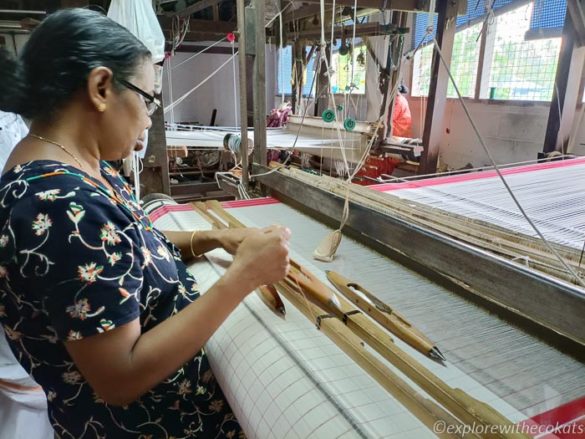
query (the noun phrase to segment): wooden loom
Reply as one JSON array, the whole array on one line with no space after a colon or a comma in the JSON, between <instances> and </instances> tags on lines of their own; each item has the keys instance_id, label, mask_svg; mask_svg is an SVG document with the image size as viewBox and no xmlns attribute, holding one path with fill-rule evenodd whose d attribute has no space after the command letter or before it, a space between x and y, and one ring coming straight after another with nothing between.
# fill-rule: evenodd
<instances>
[{"instance_id":1,"label":"wooden loom","mask_svg":"<svg viewBox=\"0 0 585 439\"><path fill-rule=\"evenodd\" d=\"M298 316L292 302L296 297L301 307L308 305L298 293L290 292L291 297L286 296L287 312L286 320L271 316L260 300L251 295L207 345L215 372L247 434L251 437L337 437L344 432L350 437L434 437L428 428L416 427L417 423L429 426L444 412L433 409L442 406L382 357L371 364L381 364L384 368L377 369L378 376L389 381L393 388L388 389L392 397L384 396L354 370L353 361L334 353L323 333L332 325L344 332L338 337L352 349L370 356L374 352L365 346L337 320L324 319L321 332L314 329L314 318L321 310L306 311L309 318ZM467 363L474 363L473 356L464 353L465 363L457 359L457 354L443 337L439 342L447 345L447 358L451 360L448 368L436 367L415 353L425 366L451 386L461 387L474 397L488 402L514 423L530 415L514 413L486 390L479 393L467 384L465 376L455 372ZM235 202L229 212L248 224L263 226L275 221L295 225L290 208L267 202L266 206L249 207ZM188 206L178 206L155 222L172 219L181 227L205 227L205 223L192 222L196 216ZM366 255L360 251L351 267L344 264L342 255L331 269L351 272L353 279L373 278L365 268ZM305 218L302 230L307 239L306 245L299 247L299 235L293 231L293 249L309 255L314 243L315 232ZM542 345L534 352L548 363L540 369L546 371L549 364L559 373L559 360ZM484 372L499 374L496 358L503 355L494 353L488 358L477 357L478 364L493 365ZM492 333L499 343L492 348L510 345L509 331ZM210 285L209 273L196 273L202 292ZM496 385L490 384L498 393L506 394L506 378L497 378ZM412 317L409 307L394 298L389 301ZM447 316L441 308L420 297L421 304L428 303L439 315ZM466 321L458 319L458 326L463 325L466 335L475 333ZM526 357L529 365L537 363L525 346L521 358ZM392 271L380 266L381 259L373 270L395 277ZM313 271L315 267L295 252L293 257ZM442 333L456 341L452 330L444 326ZM530 407L542 399L530 397L524 404ZM527 382L523 372L515 377L515 383ZM481 337L488 350L491 345L489 334ZM474 315L473 324L484 321L485 317ZM548 379L550 386L561 391L553 379ZM375 292L381 290L369 281L367 285ZM394 379L395 375L407 383L407 388ZM392 290L401 289L397 278ZM350 250L344 240L344 254ZM398 342L398 346L409 352L408 348ZM473 315L470 308L462 315ZM500 373L513 370L509 365ZM526 414L542 411L523 410ZM399 401L402 409L398 408L393 401ZM280 431L274 425L284 425ZM519 366L525 368L520 357ZM562 381L571 381L565 376ZM350 379L339 379L347 375ZM418 414L411 420L412 413Z\"/></svg>"},{"instance_id":2,"label":"wooden loom","mask_svg":"<svg viewBox=\"0 0 585 439\"><path fill-rule=\"evenodd\" d=\"M513 425L510 421L492 408L468 395L463 391L449 386L395 345L393 339L383 332L370 320L362 314L355 314L355 308L346 300L333 293L295 261L291 260L292 272L286 280L278 283L277 288L291 302L310 319L314 320L326 310L338 318L318 320L318 329L322 330L363 368L387 390L400 396L402 401L408 395L407 404L420 419L430 428L438 421L445 422L449 425L456 426L462 423L469 425L481 425L488 429L493 425ZM229 214L217 202L193 203L198 212L212 224L216 226L221 222L214 220L214 216L226 222L225 227L238 228L246 226ZM359 339L364 341L416 383L444 407L438 405L420 395L403 380L361 347ZM527 437L521 434L494 434L486 437ZM322 296L326 298L314 299L315 295ZM333 305L334 300L330 297L335 297L338 304ZM303 273L300 277L295 273Z\"/></svg>"},{"instance_id":3,"label":"wooden loom","mask_svg":"<svg viewBox=\"0 0 585 439\"><path fill-rule=\"evenodd\" d=\"M585 292L578 286L582 284L584 271L580 264L581 254L574 249L552 244L568 263L578 274L581 279L576 279L561 266L539 240L480 221L462 217L408 200L404 200L323 176L314 176L292 169L269 173L267 168L255 164L255 173L264 174L258 179L270 188L275 196L308 210L329 221L338 221L341 216L345 193L350 190L350 216L347 224L364 242L382 246L388 251L397 251L418 263L449 278L473 293L585 346L585 327L582 323L582 317L585 313ZM515 261L526 254L532 267L527 267Z\"/></svg>"},{"instance_id":4,"label":"wooden loom","mask_svg":"<svg viewBox=\"0 0 585 439\"><path fill-rule=\"evenodd\" d=\"M320 118L309 116L291 116L288 125L283 128L267 129L267 148L272 149L293 149L305 153L322 157L327 160L336 161L344 160L339 145L339 136L341 136L347 160L351 163L359 161L374 131L374 124L366 122L356 122L356 126L351 132L344 129L343 125L338 122L326 123ZM166 136L167 146L182 147L198 150L223 150L223 139L226 134L236 132L232 129L217 127L207 129L199 127L193 127L189 130L186 126L180 130L166 130ZM253 141L255 132L248 130L248 137Z\"/></svg>"}]
</instances>

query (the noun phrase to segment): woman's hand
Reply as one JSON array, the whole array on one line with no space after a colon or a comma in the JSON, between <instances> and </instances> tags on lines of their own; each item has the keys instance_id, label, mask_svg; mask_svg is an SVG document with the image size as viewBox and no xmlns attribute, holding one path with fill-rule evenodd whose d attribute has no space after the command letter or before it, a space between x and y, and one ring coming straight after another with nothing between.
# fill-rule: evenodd
<instances>
[{"instance_id":1,"label":"woman's hand","mask_svg":"<svg viewBox=\"0 0 585 439\"><path fill-rule=\"evenodd\" d=\"M229 270L237 272L240 282L247 286L247 290L251 291L261 285L274 283L283 279L289 271L289 240L291 233L289 229L281 226L272 226L262 229L251 229L238 246L233 263Z\"/></svg>"},{"instance_id":2,"label":"woman's hand","mask_svg":"<svg viewBox=\"0 0 585 439\"><path fill-rule=\"evenodd\" d=\"M259 231L259 229L255 228L238 228L234 229L225 229L216 231L219 244L223 249L232 255L235 255L240 245L246 238Z\"/></svg>"}]
</instances>

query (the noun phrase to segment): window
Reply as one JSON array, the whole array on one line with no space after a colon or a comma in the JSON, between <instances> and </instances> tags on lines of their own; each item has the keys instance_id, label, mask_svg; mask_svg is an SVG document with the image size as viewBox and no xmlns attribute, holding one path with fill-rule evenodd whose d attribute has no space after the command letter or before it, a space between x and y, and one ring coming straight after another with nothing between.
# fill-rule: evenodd
<instances>
[{"instance_id":1,"label":"window","mask_svg":"<svg viewBox=\"0 0 585 439\"><path fill-rule=\"evenodd\" d=\"M459 91L463 97L473 98L475 94L480 47L480 34L482 27L482 23L478 23L459 32L458 31L455 37L451 65L451 72L456 81ZM449 82L447 97L456 98L457 94L450 80Z\"/></svg>"},{"instance_id":2,"label":"window","mask_svg":"<svg viewBox=\"0 0 585 439\"><path fill-rule=\"evenodd\" d=\"M292 86L291 82L292 76L292 46L285 46L279 55L278 60L278 65L277 69L278 73L277 84L278 94L292 94ZM303 95L307 96L314 93L310 89L313 82L313 76L315 72L315 62L316 58L314 55L309 61L307 68L305 70L303 77Z\"/></svg>"},{"instance_id":3,"label":"window","mask_svg":"<svg viewBox=\"0 0 585 439\"><path fill-rule=\"evenodd\" d=\"M552 99L557 62L561 43L561 38L554 38L526 41L525 36L530 27L533 3L531 2L525 5L496 17L495 24L495 37L489 75L489 85L487 89L482 90L482 98L501 100L517 100L548 101Z\"/></svg>"},{"instance_id":4,"label":"window","mask_svg":"<svg viewBox=\"0 0 585 439\"><path fill-rule=\"evenodd\" d=\"M341 55L337 49L332 56L332 68L334 72L331 77L330 81L331 85L331 91L334 93L348 93L351 91L352 94L365 94L366 70L366 47L362 44L345 55ZM352 82L355 87L351 90Z\"/></svg>"},{"instance_id":5,"label":"window","mask_svg":"<svg viewBox=\"0 0 585 439\"><path fill-rule=\"evenodd\" d=\"M457 32L455 37L451 65L451 72L457 83L460 93L465 97L474 97L480 48L480 42L478 38L482 26L481 22ZM415 54L413 62L413 73L412 96L428 96L430 83L431 67L433 52L433 44L431 43L423 47ZM449 80L449 84L447 96L453 98L457 97L454 87Z\"/></svg>"},{"instance_id":6,"label":"window","mask_svg":"<svg viewBox=\"0 0 585 439\"><path fill-rule=\"evenodd\" d=\"M292 46L286 46L282 48L284 49L278 51L278 64L277 69L278 73L277 82L277 86L278 94L292 94L291 78L292 76Z\"/></svg>"},{"instance_id":7,"label":"window","mask_svg":"<svg viewBox=\"0 0 585 439\"><path fill-rule=\"evenodd\" d=\"M492 4L496 15L488 20L488 33L482 36L486 40L479 96L475 96L476 83L479 76L478 72L480 45L479 36L485 14L483 2L468 2L467 15L458 17L457 26L471 25L465 29L458 29L455 38L451 66L452 72L463 97L479 97L483 99L504 100L550 101L552 97L561 40L560 36L566 11L566 0L495 0ZM413 68L412 96L428 96L432 58L432 43L426 42L433 37L425 33L429 23L429 15L418 13L416 19L413 43L414 47L422 41L425 45L414 55ZM455 98L456 94L453 85L449 82L447 97Z\"/></svg>"},{"instance_id":8,"label":"window","mask_svg":"<svg viewBox=\"0 0 585 439\"><path fill-rule=\"evenodd\" d=\"M428 96L430 84L431 67L434 45L430 44L423 47L421 47L415 55L413 61L413 67L412 96Z\"/></svg>"}]
</instances>

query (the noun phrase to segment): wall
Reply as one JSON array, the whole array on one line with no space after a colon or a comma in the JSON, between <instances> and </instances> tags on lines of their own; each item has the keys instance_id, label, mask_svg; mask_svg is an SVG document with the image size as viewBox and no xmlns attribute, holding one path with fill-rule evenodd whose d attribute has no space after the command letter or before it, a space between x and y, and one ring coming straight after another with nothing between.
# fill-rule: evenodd
<instances>
[{"instance_id":1,"label":"wall","mask_svg":"<svg viewBox=\"0 0 585 439\"><path fill-rule=\"evenodd\" d=\"M511 163L536 159L538 152L542 151L549 110L548 103L537 104L515 105L483 101L475 102L467 100L466 104L487 146L498 164ZM470 164L477 167L491 164L480 143L458 100L448 98L446 106L443 127L443 138L440 145L440 167L445 166L452 169L460 168ZM421 120L420 116L426 109L426 101L419 98L408 97L413 118L413 134L422 138Z\"/></svg>"},{"instance_id":2,"label":"wall","mask_svg":"<svg viewBox=\"0 0 585 439\"><path fill-rule=\"evenodd\" d=\"M218 110L216 120L216 125L224 125L235 126L234 102L239 93L239 85L236 79L236 94L234 98L233 65L231 61L202 86L193 92L170 112L165 114L165 121L197 123L208 125L214 108ZM199 84L228 59L232 55L212 54L203 53L180 65L179 64L192 57L194 53L185 53L177 52L170 62L166 60L163 75L163 98L165 107ZM236 78L239 71L237 55L235 61ZM169 83L169 72L172 68L171 80Z\"/></svg>"},{"instance_id":3,"label":"wall","mask_svg":"<svg viewBox=\"0 0 585 439\"><path fill-rule=\"evenodd\" d=\"M186 98L183 102L174 108L174 122L195 122L205 125L210 123L213 108L218 109L215 124L219 126L236 126L236 114L239 122L239 76L238 55L235 58L236 92L234 96L234 73L233 60L228 63L203 85ZM163 75L163 98L165 107L172 101L169 87L172 82L172 97L174 101L199 84L232 56L230 55L203 53L174 69L171 83L168 81L169 64L165 63L165 67ZM274 56L270 54L270 46L267 46L266 57L266 73L267 107L268 113L274 104ZM172 60L172 65L175 66L195 55L192 53L184 53L178 52ZM169 111L165 116L165 121L171 121L173 115ZM253 78L247 78L249 82Z\"/></svg>"}]
</instances>

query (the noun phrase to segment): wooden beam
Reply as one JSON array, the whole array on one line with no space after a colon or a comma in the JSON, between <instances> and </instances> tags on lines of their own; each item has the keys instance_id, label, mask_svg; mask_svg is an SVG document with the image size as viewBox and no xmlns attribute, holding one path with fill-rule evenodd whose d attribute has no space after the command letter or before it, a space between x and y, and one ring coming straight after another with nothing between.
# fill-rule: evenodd
<instances>
[{"instance_id":1,"label":"wooden beam","mask_svg":"<svg viewBox=\"0 0 585 439\"><path fill-rule=\"evenodd\" d=\"M145 167L140 175L141 185L141 197L151 193L163 193L171 196L170 187L169 170L164 119L164 112L163 107L159 107L151 117L152 121L152 125L149 131L148 144L143 162ZM157 97L164 103L162 92Z\"/></svg>"},{"instance_id":2,"label":"wooden beam","mask_svg":"<svg viewBox=\"0 0 585 439\"><path fill-rule=\"evenodd\" d=\"M359 0L359 8L367 8L391 10L397 10L410 11L423 10L425 6L428 8L427 2L416 0ZM355 0L336 0L335 3L338 6L349 6L353 7L355 4ZM319 4L319 0L304 0L304 3L311 4ZM333 5L333 0L325 0L325 5Z\"/></svg>"},{"instance_id":3,"label":"wooden beam","mask_svg":"<svg viewBox=\"0 0 585 439\"><path fill-rule=\"evenodd\" d=\"M167 16L172 16L187 17L197 12L199 12L209 7L215 6L225 0L199 0L198 2L192 5L187 7L180 11L172 12L168 12L163 15Z\"/></svg>"},{"instance_id":4,"label":"wooden beam","mask_svg":"<svg viewBox=\"0 0 585 439\"><path fill-rule=\"evenodd\" d=\"M355 36L368 36L385 35L389 34L389 27L379 23L370 23L366 24L359 24L355 26ZM321 36L321 28L313 28L315 29L302 30L297 33L299 37L309 40L320 40ZM334 29L334 38L351 38L353 34L353 26L336 26ZM331 38L331 30L330 28L326 30L326 38Z\"/></svg>"},{"instance_id":5,"label":"wooden beam","mask_svg":"<svg viewBox=\"0 0 585 439\"><path fill-rule=\"evenodd\" d=\"M206 32L208 33L189 32L185 36L183 43L194 43L213 40L217 40L226 35L223 33L216 33ZM167 41L171 41L172 37L170 32L164 32L165 37Z\"/></svg>"},{"instance_id":6,"label":"wooden beam","mask_svg":"<svg viewBox=\"0 0 585 439\"><path fill-rule=\"evenodd\" d=\"M290 10L284 14L283 18L283 22L286 23L311 17L315 16L320 17L320 5L311 4L303 6L295 10ZM325 12L326 16L331 14L331 8L327 8Z\"/></svg>"},{"instance_id":7,"label":"wooden beam","mask_svg":"<svg viewBox=\"0 0 585 439\"><path fill-rule=\"evenodd\" d=\"M443 136L443 121L448 85L450 80L447 72L440 59L438 52L434 49L431 70L431 77L423 136L423 144L425 148L422 154L418 174L430 174L436 172L439 154L440 143ZM436 38L446 63L450 67L456 29L454 21L457 14L457 4L450 1L445 1L437 3L438 20Z\"/></svg>"},{"instance_id":8,"label":"wooden beam","mask_svg":"<svg viewBox=\"0 0 585 439\"><path fill-rule=\"evenodd\" d=\"M236 24L230 22L195 19L189 19L189 32L202 34L206 33L213 34L225 34L232 32L236 29ZM159 15L158 17L159 23L164 32L170 32L172 28L172 19L173 18Z\"/></svg>"},{"instance_id":9,"label":"wooden beam","mask_svg":"<svg viewBox=\"0 0 585 439\"><path fill-rule=\"evenodd\" d=\"M571 14L567 13L564 24L562 41L558 61L555 82L556 86L553 91L553 96L550 107L543 149L543 153L547 154L554 151L565 152L569 140L576 111L577 103L581 101L581 97L578 93L580 86L580 80L585 60L585 47L577 47L576 40L576 35Z\"/></svg>"},{"instance_id":10,"label":"wooden beam","mask_svg":"<svg viewBox=\"0 0 585 439\"><path fill-rule=\"evenodd\" d=\"M292 94L292 113L296 115L297 109L297 104L299 104L302 98L303 80L304 60L306 56L305 43L299 39L293 44L292 71L293 79Z\"/></svg>"},{"instance_id":11,"label":"wooden beam","mask_svg":"<svg viewBox=\"0 0 585 439\"><path fill-rule=\"evenodd\" d=\"M581 46L585 45L585 5L583 0L577 0L573 1L567 1L567 16L571 15L570 16L572 20L576 38L577 44Z\"/></svg>"},{"instance_id":12,"label":"wooden beam","mask_svg":"<svg viewBox=\"0 0 585 439\"><path fill-rule=\"evenodd\" d=\"M387 59L386 72L384 73L388 75L385 93L383 101L383 105L388 102L389 94L395 87L399 77L398 66L389 65L395 60L399 60L403 53L404 37L402 35L397 39L393 40L394 44L388 48L392 56ZM394 107L395 98L393 98L386 107L381 110L385 111L386 131L382 135L378 136L377 142L377 146L381 145L384 139L392 133L392 117L395 106ZM407 13L400 11L392 11L392 23L398 27L405 27L407 23Z\"/></svg>"},{"instance_id":13,"label":"wooden beam","mask_svg":"<svg viewBox=\"0 0 585 439\"><path fill-rule=\"evenodd\" d=\"M232 55L232 47L217 46L209 48L208 46L198 45L183 44L174 50L175 52L198 53L204 50L206 54L213 54ZM165 47L165 51L170 51L171 47L168 42ZM236 48L237 50L237 43Z\"/></svg>"},{"instance_id":14,"label":"wooden beam","mask_svg":"<svg viewBox=\"0 0 585 439\"><path fill-rule=\"evenodd\" d=\"M314 110L314 116L321 116L322 112L328 107L329 97L328 91L330 87L330 81L325 62L321 62L316 84L316 92ZM320 53L320 57L324 57L329 61L331 50L330 44L325 47L325 53L321 54Z\"/></svg>"},{"instance_id":15,"label":"wooden beam","mask_svg":"<svg viewBox=\"0 0 585 439\"><path fill-rule=\"evenodd\" d=\"M237 0L236 6L237 16L238 36L239 52L238 50L239 70L239 100L240 122L240 137L241 141L240 145L241 151L245 151L241 156L243 172L242 179L242 184L246 190L249 184L248 177L248 157L247 153L248 145L248 125L247 108L249 104L249 99L247 95L248 79L246 49L246 38L249 38L246 34L246 10L244 0Z\"/></svg>"},{"instance_id":16,"label":"wooden beam","mask_svg":"<svg viewBox=\"0 0 585 439\"><path fill-rule=\"evenodd\" d=\"M254 56L254 71L253 78L254 100L254 150L253 161L262 165L266 165L267 157L266 118L266 63L265 59L266 37L266 33L264 30L265 6L265 0L254 0L254 10L256 19L255 42L256 52Z\"/></svg>"}]
</instances>

